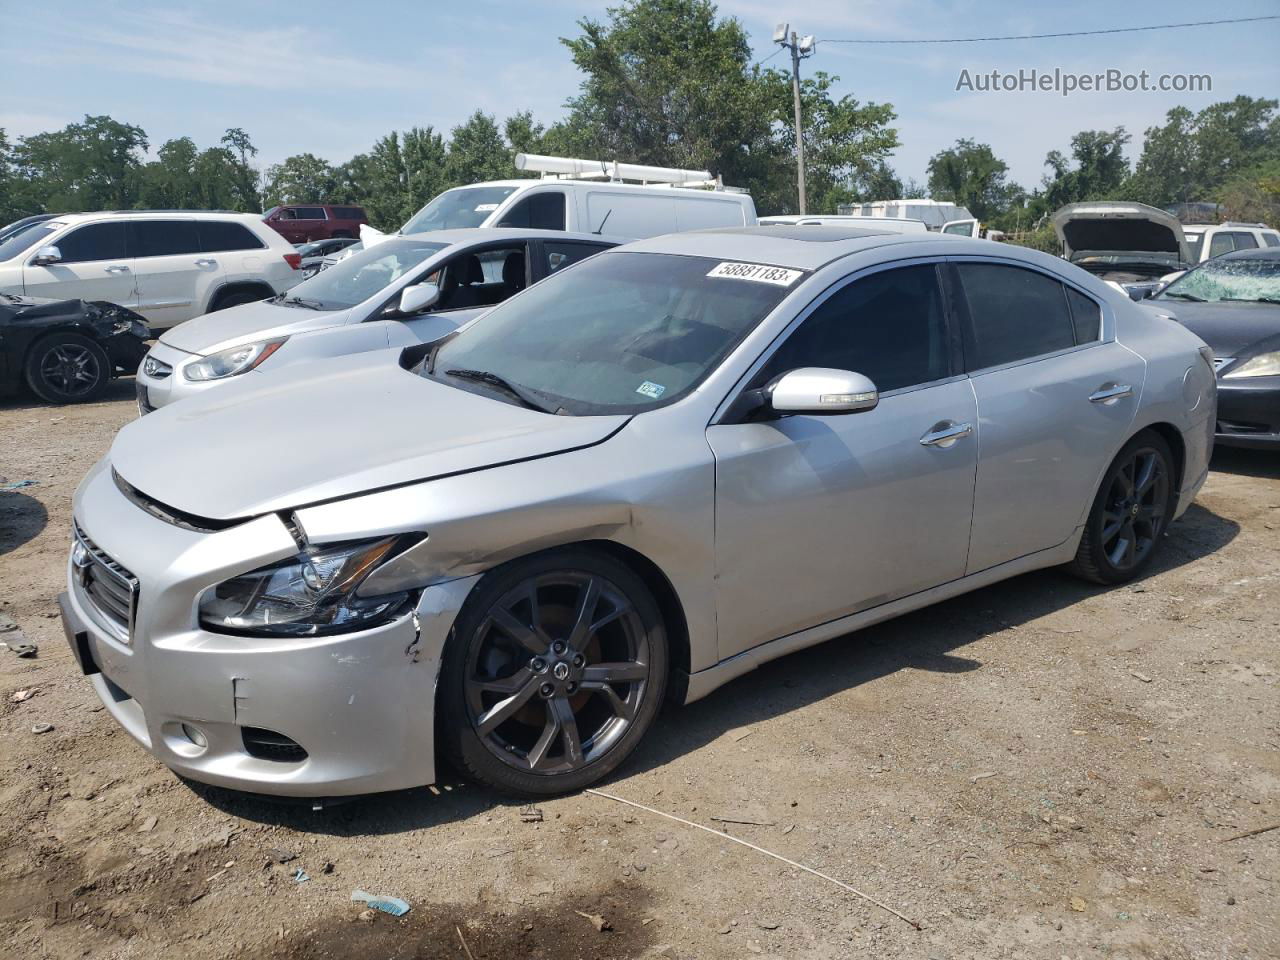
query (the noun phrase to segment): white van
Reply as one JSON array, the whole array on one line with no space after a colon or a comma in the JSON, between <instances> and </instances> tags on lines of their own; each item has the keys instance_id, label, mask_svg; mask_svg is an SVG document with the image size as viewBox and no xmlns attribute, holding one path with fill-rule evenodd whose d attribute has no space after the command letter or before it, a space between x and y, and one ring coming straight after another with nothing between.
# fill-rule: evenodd
<instances>
[{"instance_id":1,"label":"white van","mask_svg":"<svg viewBox=\"0 0 1280 960\"><path fill-rule=\"evenodd\" d=\"M723 186L707 172L518 154L515 159L516 169L540 171L543 178L491 181L448 190L438 195L401 227L400 234L471 227L506 227L559 230L590 234L618 240L642 239L663 234L716 227L749 226L758 223L753 200L747 193ZM367 243L366 230L360 234Z\"/></svg>"},{"instance_id":2,"label":"white van","mask_svg":"<svg viewBox=\"0 0 1280 960\"><path fill-rule=\"evenodd\" d=\"M871 229L880 232L890 232L908 234L929 232L924 221L905 218L867 217L844 215L774 215L759 218L759 226L793 226L798 225L839 226Z\"/></svg>"}]
</instances>

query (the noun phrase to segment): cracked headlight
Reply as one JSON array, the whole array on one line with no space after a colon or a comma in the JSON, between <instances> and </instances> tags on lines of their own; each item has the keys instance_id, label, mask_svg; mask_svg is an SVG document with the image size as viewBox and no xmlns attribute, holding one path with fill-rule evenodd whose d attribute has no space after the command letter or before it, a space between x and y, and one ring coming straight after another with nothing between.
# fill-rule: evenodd
<instances>
[{"instance_id":1,"label":"cracked headlight","mask_svg":"<svg viewBox=\"0 0 1280 960\"><path fill-rule=\"evenodd\" d=\"M412 592L407 590L374 597L356 597L356 591L366 577L401 546L419 539L396 537L309 548L296 556L225 581L204 592L199 605L200 626L219 632L274 636L315 636L370 628L400 616L408 607Z\"/></svg>"},{"instance_id":2,"label":"cracked headlight","mask_svg":"<svg viewBox=\"0 0 1280 960\"><path fill-rule=\"evenodd\" d=\"M1245 378L1280 375L1280 351L1274 351L1253 357L1229 372L1223 375L1223 379Z\"/></svg>"},{"instance_id":3,"label":"cracked headlight","mask_svg":"<svg viewBox=\"0 0 1280 960\"><path fill-rule=\"evenodd\" d=\"M188 364L183 371L185 378L192 381L205 381L221 379L244 373L257 367L286 342L287 337L275 340L258 342L226 349L205 357L198 361Z\"/></svg>"}]
</instances>

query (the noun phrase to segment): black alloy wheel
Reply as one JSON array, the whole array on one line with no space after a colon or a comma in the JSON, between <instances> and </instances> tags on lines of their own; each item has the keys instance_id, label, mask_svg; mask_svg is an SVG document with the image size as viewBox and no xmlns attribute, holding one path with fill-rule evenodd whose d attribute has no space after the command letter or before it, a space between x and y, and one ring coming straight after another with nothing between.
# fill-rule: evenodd
<instances>
[{"instance_id":1,"label":"black alloy wheel","mask_svg":"<svg viewBox=\"0 0 1280 960\"><path fill-rule=\"evenodd\" d=\"M37 342L29 352L25 366L28 385L39 398L49 403L62 404L87 401L95 398L104 390L112 375L112 366L109 358L101 346L89 338L77 334L65 333L51 336Z\"/></svg>"}]
</instances>

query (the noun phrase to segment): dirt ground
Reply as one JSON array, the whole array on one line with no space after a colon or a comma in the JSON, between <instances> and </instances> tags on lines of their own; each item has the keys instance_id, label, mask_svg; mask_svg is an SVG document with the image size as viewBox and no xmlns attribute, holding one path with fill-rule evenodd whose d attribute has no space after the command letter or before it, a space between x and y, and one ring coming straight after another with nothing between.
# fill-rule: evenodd
<instances>
[{"instance_id":1,"label":"dirt ground","mask_svg":"<svg viewBox=\"0 0 1280 960\"><path fill-rule=\"evenodd\" d=\"M541 802L542 823L523 822L520 806L443 772L441 785L315 811L185 784L151 759L102 711L64 646L53 597L62 587L73 487L133 413L131 381L118 382L104 403L55 409L20 398L0 402L0 606L40 651L34 660L0 650L0 953L6 957L361 958L899 958L1259 958L1280 956L1280 830L1230 839L1280 821L1280 456L1222 452L1196 506L1173 527L1154 571L1138 584L1104 591L1051 571L1024 576L770 664L691 707L668 710L637 755L602 789L735 835L842 880L921 923L920 931L838 887L736 844L594 795ZM353 888L408 899L409 915L364 917Z\"/></svg>"}]
</instances>

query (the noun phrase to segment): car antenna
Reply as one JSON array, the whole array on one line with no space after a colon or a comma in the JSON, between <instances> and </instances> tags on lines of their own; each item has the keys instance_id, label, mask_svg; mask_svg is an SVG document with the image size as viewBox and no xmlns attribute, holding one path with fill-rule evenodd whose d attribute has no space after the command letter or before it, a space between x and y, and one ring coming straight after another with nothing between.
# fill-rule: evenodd
<instances>
[{"instance_id":1,"label":"car antenna","mask_svg":"<svg viewBox=\"0 0 1280 960\"><path fill-rule=\"evenodd\" d=\"M595 235L601 235L604 226L612 212L612 207L606 213L598 228L592 232Z\"/></svg>"}]
</instances>

